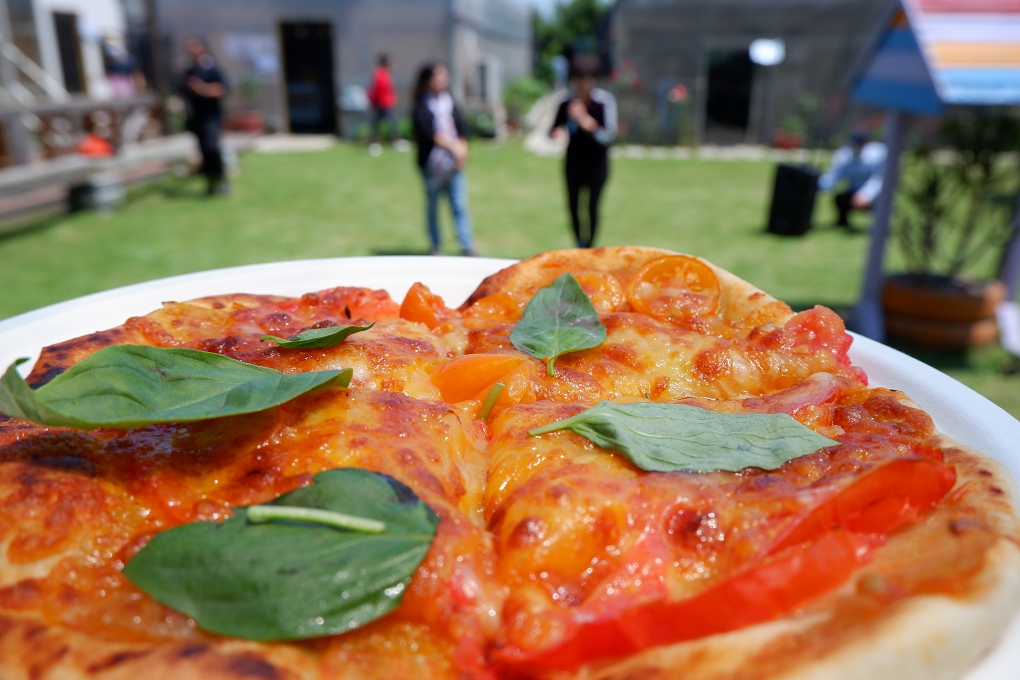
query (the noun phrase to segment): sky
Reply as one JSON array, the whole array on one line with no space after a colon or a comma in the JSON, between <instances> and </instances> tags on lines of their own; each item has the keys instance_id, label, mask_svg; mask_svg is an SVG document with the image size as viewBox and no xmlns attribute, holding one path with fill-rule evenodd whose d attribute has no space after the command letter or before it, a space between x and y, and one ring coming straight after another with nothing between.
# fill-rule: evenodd
<instances>
[{"instance_id":1,"label":"sky","mask_svg":"<svg viewBox=\"0 0 1020 680\"><path fill-rule=\"evenodd\" d=\"M562 0L527 0L528 5L535 8L541 14L548 17L552 14L554 7Z\"/></svg>"}]
</instances>

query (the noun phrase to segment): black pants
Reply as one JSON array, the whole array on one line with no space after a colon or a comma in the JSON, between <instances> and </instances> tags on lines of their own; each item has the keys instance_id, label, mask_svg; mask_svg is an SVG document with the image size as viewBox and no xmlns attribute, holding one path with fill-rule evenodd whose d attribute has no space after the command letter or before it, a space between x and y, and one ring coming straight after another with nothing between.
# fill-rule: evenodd
<instances>
[{"instance_id":1,"label":"black pants","mask_svg":"<svg viewBox=\"0 0 1020 680\"><path fill-rule=\"evenodd\" d=\"M389 130L389 134L391 142L399 139L399 125L394 108L383 108L373 106L371 120L371 141L376 142L380 139L379 131L383 120L388 121Z\"/></svg>"},{"instance_id":2,"label":"black pants","mask_svg":"<svg viewBox=\"0 0 1020 680\"><path fill-rule=\"evenodd\" d=\"M602 190L608 176L608 163L601 163L595 166L578 167L567 164L566 169L566 178L569 208L571 215L572 225L577 241L578 247L591 247L595 239L598 223L598 204ZM588 214L587 229L583 228L579 212L579 206L582 189L587 189Z\"/></svg>"},{"instance_id":3,"label":"black pants","mask_svg":"<svg viewBox=\"0 0 1020 680\"><path fill-rule=\"evenodd\" d=\"M834 196L835 205L838 212L837 226L846 227L850 226L848 219L851 210L854 210L851 204L852 197L857 192L851 191L845 191Z\"/></svg>"},{"instance_id":4,"label":"black pants","mask_svg":"<svg viewBox=\"0 0 1020 680\"><path fill-rule=\"evenodd\" d=\"M197 137L202 159L201 172L207 176L211 190L220 183L224 175L224 167L220 143L221 133L221 120L217 117L194 119L189 126Z\"/></svg>"}]
</instances>

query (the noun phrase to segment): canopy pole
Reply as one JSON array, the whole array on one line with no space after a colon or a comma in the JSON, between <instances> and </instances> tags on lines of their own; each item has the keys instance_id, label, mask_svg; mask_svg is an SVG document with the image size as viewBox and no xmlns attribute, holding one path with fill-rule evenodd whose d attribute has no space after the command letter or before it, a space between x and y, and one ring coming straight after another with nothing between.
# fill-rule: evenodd
<instances>
[{"instance_id":1,"label":"canopy pole","mask_svg":"<svg viewBox=\"0 0 1020 680\"><path fill-rule=\"evenodd\" d=\"M885 329L881 298L884 280L883 265L886 244L896 191L898 186L900 170L900 159L904 144L906 125L906 117L901 111L889 110L885 119L885 140L887 151L882 189L874 205L870 244L860 300L854 312L852 325L856 331L869 338L883 343L885 339Z\"/></svg>"},{"instance_id":2,"label":"canopy pole","mask_svg":"<svg viewBox=\"0 0 1020 680\"><path fill-rule=\"evenodd\" d=\"M1020 284L1020 195L1018 195L1017 207L1012 220L1012 235L1004 251L998 276L1007 288L1007 299L998 305L995 311L1002 347L1015 356L1020 358L1020 305L1017 300L1017 289Z\"/></svg>"},{"instance_id":3,"label":"canopy pole","mask_svg":"<svg viewBox=\"0 0 1020 680\"><path fill-rule=\"evenodd\" d=\"M1017 302L1017 289L1020 284L1020 193L1012 221L1012 235L1003 254L998 278L1007 286L1007 299L1012 302Z\"/></svg>"}]
</instances>

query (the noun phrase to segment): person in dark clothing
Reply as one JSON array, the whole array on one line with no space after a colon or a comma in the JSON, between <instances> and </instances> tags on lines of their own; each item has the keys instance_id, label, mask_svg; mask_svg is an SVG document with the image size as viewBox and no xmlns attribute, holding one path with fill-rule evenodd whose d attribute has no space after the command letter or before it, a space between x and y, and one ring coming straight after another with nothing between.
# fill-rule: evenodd
<instances>
[{"instance_id":1,"label":"person in dark clothing","mask_svg":"<svg viewBox=\"0 0 1020 680\"><path fill-rule=\"evenodd\" d=\"M467 203L467 189L464 168L469 153L464 120L449 91L449 72L444 64L428 64L420 70L414 94L413 126L417 150L417 161L423 175L427 199L427 223L433 255L441 255L438 219L438 207L439 195L445 192L448 196L453 214L456 233L464 255L476 255L472 240L471 226Z\"/></svg>"},{"instance_id":2,"label":"person in dark clothing","mask_svg":"<svg viewBox=\"0 0 1020 680\"><path fill-rule=\"evenodd\" d=\"M227 92L227 83L203 41L197 38L187 40L186 48L192 64L183 75L180 91L187 103L188 112L187 129L196 135L202 157L201 172L207 176L209 194L229 194L229 185L225 179L222 153L220 143L222 120L222 100Z\"/></svg>"},{"instance_id":3,"label":"person in dark clothing","mask_svg":"<svg viewBox=\"0 0 1020 680\"><path fill-rule=\"evenodd\" d=\"M610 93L595 87L595 78L598 68L598 58L581 54L572 61L570 71L571 89L559 107L550 134L555 137L569 134L565 165L565 171L568 200L573 229L578 247L591 247L595 239L598 222L598 203L608 175L608 148L615 138L617 129L617 112L615 98ZM582 224L579 206L583 190L587 192L587 225Z\"/></svg>"}]
</instances>

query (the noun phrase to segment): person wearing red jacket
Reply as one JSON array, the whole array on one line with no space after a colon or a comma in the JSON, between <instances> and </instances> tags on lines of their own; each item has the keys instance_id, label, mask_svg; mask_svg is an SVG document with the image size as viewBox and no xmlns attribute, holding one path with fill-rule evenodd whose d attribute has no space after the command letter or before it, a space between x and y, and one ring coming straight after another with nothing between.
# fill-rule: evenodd
<instances>
[{"instance_id":1,"label":"person wearing red jacket","mask_svg":"<svg viewBox=\"0 0 1020 680\"><path fill-rule=\"evenodd\" d=\"M379 56L378 65L374 72L371 85L368 90L367 96L372 109L372 116L371 125L372 129L370 150L375 156L382 151L378 143L380 123L384 120L388 121L390 139L396 147L400 138L396 113L397 96L390 70L390 63L388 55L384 54Z\"/></svg>"}]
</instances>

